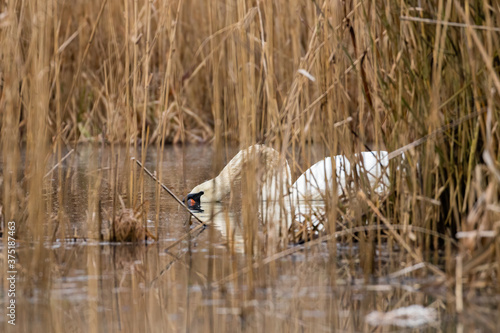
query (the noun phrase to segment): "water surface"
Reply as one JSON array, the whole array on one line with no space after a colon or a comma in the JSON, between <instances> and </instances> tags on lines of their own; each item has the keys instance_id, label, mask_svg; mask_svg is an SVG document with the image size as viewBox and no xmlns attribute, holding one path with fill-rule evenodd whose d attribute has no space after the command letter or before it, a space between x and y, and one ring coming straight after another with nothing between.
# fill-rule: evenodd
<instances>
[{"instance_id":1,"label":"water surface","mask_svg":"<svg viewBox=\"0 0 500 333\"><path fill-rule=\"evenodd\" d=\"M360 267L362 252L355 243L334 243L318 242L314 244L289 245L290 254L277 256L272 260L266 260L263 254L245 255L239 199L204 207L203 218L208 218L213 210L220 221L210 227L192 231L196 224L190 224L189 215L163 191L159 208L159 240L140 245L90 241L86 239L89 186L96 172L102 172L103 179L100 194L102 210L109 212L112 206L112 149L81 146L62 166L65 176L63 183L63 211L67 218L67 238L47 238L45 242L47 273L42 279L29 271L36 244L20 239L17 247L18 263L17 318L15 327L8 325L6 316L0 316L0 324L6 332L112 332L171 332L175 331L204 332L301 332L430 331L497 331L500 327L495 315L499 300L493 294L467 298L466 315L455 315L452 297L443 286L435 285L424 269L417 269L411 274L393 274L405 267L401 253L387 250L384 245L377 248L376 276L366 276ZM163 151L162 181L175 193L182 197L194 186L215 175L212 149L204 146L169 146ZM364 318L375 310L384 312L415 304L436 309L437 317L434 322L413 329L393 326L370 326ZM144 195L149 204L147 225L154 231L156 207L155 182L146 177ZM58 214L57 176L54 172L47 181L46 193L50 214ZM156 149L150 148L144 166L153 171L157 169ZM229 149L220 169L238 150L234 147ZM129 177L120 164L118 175L120 181ZM2 309L6 306L6 289L2 293ZM124 148L117 148L113 152L125 156ZM311 163L322 157L320 148ZM119 186L127 186L125 180Z\"/></svg>"}]
</instances>

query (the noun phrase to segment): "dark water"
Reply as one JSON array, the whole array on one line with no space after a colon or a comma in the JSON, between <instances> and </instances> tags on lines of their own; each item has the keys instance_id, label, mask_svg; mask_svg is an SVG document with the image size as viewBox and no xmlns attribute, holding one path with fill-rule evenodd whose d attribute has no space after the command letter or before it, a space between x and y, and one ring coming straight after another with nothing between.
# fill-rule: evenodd
<instances>
[{"instance_id":1,"label":"dark water","mask_svg":"<svg viewBox=\"0 0 500 333\"><path fill-rule=\"evenodd\" d=\"M39 277L29 271L36 245L27 240L18 240L17 253L18 272L16 298L16 326L8 325L6 315L0 316L0 326L4 332L105 332L112 331L135 332L241 332L323 332L399 332L403 331L494 332L500 330L498 318L498 298L494 295L467 295L464 314L456 315L453 295L441 285L436 285L423 268L416 267L412 274L390 275L406 267L401 253L379 249L377 277L365 276L360 267L361 251L357 246L338 242L333 252L328 243L289 246L290 253L268 261L261 255L244 255L240 205L215 204L205 208L205 218L212 209L222 217L217 225L192 231L188 216L165 192L161 193L158 241L139 245L91 241L86 239L89 183L101 165L103 180L100 194L102 210L109 210L112 205L111 174L111 150L107 147L104 151L84 145L62 166L66 176L63 185L63 209L68 222L66 233L74 238L45 241L46 256L40 259L48 266L45 276ZM202 146L166 147L163 155L163 182L181 197L196 185L214 175L212 149ZM418 327L372 326L367 321L367 315L374 311L386 312L416 304L435 309L436 320ZM149 204L148 227L154 230L156 206L154 181L146 177L144 195ZM46 183L47 201L53 214L57 213L57 179L54 174ZM154 148L150 148L145 165L149 170L156 170L158 157ZM120 192L125 193L127 174L119 167ZM8 298L4 279L1 309L6 309ZM230 148L223 164L239 150ZM124 148L116 149L123 161ZM313 159L321 159L320 152ZM177 244L187 233L191 234Z\"/></svg>"}]
</instances>

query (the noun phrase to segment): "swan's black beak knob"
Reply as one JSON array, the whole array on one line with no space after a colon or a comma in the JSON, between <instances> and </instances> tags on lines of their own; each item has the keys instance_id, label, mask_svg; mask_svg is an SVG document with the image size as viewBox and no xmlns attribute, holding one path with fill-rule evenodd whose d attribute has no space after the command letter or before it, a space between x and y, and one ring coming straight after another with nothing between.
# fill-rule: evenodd
<instances>
[{"instance_id":1,"label":"swan's black beak knob","mask_svg":"<svg viewBox=\"0 0 500 333\"><path fill-rule=\"evenodd\" d=\"M183 200L183 201L187 206L189 209L200 212L204 212L201 208L201 197L204 193L202 190L201 192L188 194Z\"/></svg>"}]
</instances>

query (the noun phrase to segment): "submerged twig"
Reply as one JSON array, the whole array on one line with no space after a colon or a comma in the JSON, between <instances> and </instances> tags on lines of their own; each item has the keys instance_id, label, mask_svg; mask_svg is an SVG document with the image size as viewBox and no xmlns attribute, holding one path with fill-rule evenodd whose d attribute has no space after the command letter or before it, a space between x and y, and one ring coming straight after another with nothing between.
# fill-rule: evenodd
<instances>
[{"instance_id":1,"label":"submerged twig","mask_svg":"<svg viewBox=\"0 0 500 333\"><path fill-rule=\"evenodd\" d=\"M196 231L197 231L207 226L208 225L202 222L203 223L195 227L188 232L187 232L182 236L175 241L164 249L164 251L168 251L169 250L178 244L190 235Z\"/></svg>"},{"instance_id":2,"label":"submerged twig","mask_svg":"<svg viewBox=\"0 0 500 333\"><path fill-rule=\"evenodd\" d=\"M142 163L133 157L132 156L132 160L135 160L138 165L154 180L161 185L162 188L171 196L183 207L184 207L187 212L192 216L200 223L205 226L206 226L205 222L204 222L197 217L178 197L169 189L163 184L145 167L144 167Z\"/></svg>"},{"instance_id":3,"label":"submerged twig","mask_svg":"<svg viewBox=\"0 0 500 333\"><path fill-rule=\"evenodd\" d=\"M160 278L165 273L171 268L173 264L179 260L189 249L185 249L176 256L168 251L181 242L186 238L191 235L196 231L200 232L192 237L195 238L201 234L205 230L204 225L200 224L192 229L188 232L183 235L182 237L175 241L164 249L163 252L175 258L165 266L157 275L157 276L150 281L150 286Z\"/></svg>"}]
</instances>

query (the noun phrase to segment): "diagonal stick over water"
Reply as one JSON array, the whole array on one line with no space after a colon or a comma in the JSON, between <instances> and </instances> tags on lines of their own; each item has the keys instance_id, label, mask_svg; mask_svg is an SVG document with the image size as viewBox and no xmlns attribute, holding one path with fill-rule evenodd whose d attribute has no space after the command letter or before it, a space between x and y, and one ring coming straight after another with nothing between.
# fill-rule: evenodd
<instances>
[{"instance_id":1,"label":"diagonal stick over water","mask_svg":"<svg viewBox=\"0 0 500 333\"><path fill-rule=\"evenodd\" d=\"M205 226L207 225L195 215L178 197L169 189L156 178L148 169L144 167L142 163L134 157L130 158L136 161L137 164L154 180L161 185L161 187L177 201L181 206L185 208L188 213L192 216L200 223Z\"/></svg>"}]
</instances>

